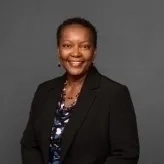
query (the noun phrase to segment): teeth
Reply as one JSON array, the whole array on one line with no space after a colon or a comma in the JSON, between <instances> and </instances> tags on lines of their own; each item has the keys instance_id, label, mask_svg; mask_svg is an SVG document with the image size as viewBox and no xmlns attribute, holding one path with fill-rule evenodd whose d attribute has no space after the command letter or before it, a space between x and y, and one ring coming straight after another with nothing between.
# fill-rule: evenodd
<instances>
[{"instance_id":1,"label":"teeth","mask_svg":"<svg viewBox=\"0 0 164 164\"><path fill-rule=\"evenodd\" d=\"M78 62L75 62L71 61L70 63L74 66L78 66L83 62L76 61Z\"/></svg>"}]
</instances>

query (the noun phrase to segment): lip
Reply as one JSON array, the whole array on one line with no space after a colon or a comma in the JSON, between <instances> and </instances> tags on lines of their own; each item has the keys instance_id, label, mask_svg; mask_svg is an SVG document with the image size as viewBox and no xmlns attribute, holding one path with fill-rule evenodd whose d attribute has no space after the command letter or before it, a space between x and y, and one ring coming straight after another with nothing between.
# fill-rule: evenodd
<instances>
[{"instance_id":1,"label":"lip","mask_svg":"<svg viewBox=\"0 0 164 164\"><path fill-rule=\"evenodd\" d=\"M79 63L84 61L68 61L71 62L79 62Z\"/></svg>"},{"instance_id":2,"label":"lip","mask_svg":"<svg viewBox=\"0 0 164 164\"><path fill-rule=\"evenodd\" d=\"M73 67L77 67L81 66L83 62L81 61L69 61L69 62Z\"/></svg>"}]
</instances>

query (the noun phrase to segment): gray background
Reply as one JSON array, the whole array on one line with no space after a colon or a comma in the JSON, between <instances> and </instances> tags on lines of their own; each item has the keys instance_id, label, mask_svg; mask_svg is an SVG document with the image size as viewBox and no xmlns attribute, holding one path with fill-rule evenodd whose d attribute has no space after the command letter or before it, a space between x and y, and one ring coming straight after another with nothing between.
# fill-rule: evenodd
<instances>
[{"instance_id":1,"label":"gray background","mask_svg":"<svg viewBox=\"0 0 164 164\"><path fill-rule=\"evenodd\" d=\"M60 75L63 71L57 67L56 47L55 34L57 26L66 18L74 16L82 16L91 21L98 28L98 54L96 64L101 73L103 73L114 80L128 86L133 100L137 117L141 149L140 164L163 164L164 160L164 131L162 126L164 123L164 103L163 99L164 89L163 90L164 78L163 72L164 68L164 0L108 0L104 1L96 0L85 0L81 1L75 0L62 0L58 1L52 0L0 0L0 73L1 77L0 82L0 127L1 131L0 136L0 164L21 164L20 155L20 139L27 120L31 102L34 92L38 84L45 81Z\"/></svg>"}]
</instances>

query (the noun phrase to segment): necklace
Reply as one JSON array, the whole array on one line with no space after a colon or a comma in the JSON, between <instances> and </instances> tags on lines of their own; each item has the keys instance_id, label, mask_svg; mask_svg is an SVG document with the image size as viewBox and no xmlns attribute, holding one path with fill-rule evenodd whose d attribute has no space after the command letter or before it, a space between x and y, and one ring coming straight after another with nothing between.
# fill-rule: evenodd
<instances>
[{"instance_id":1,"label":"necklace","mask_svg":"<svg viewBox=\"0 0 164 164\"><path fill-rule=\"evenodd\" d=\"M63 98L63 102L65 102L66 98L70 100L74 100L73 99L75 100L69 105L70 106L66 108L70 108L73 107L76 103L80 93L80 90L74 97L70 96L66 96L66 92L67 80L64 84L64 87L62 92Z\"/></svg>"}]
</instances>

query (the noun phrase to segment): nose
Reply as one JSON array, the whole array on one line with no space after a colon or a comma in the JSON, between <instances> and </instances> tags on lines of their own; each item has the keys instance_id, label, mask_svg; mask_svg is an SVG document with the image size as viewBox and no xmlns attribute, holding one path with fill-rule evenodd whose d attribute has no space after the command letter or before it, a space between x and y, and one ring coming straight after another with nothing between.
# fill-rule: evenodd
<instances>
[{"instance_id":1,"label":"nose","mask_svg":"<svg viewBox=\"0 0 164 164\"><path fill-rule=\"evenodd\" d=\"M73 49L72 54L71 52L72 57L77 57L81 56L81 53L78 46L75 46Z\"/></svg>"}]
</instances>

